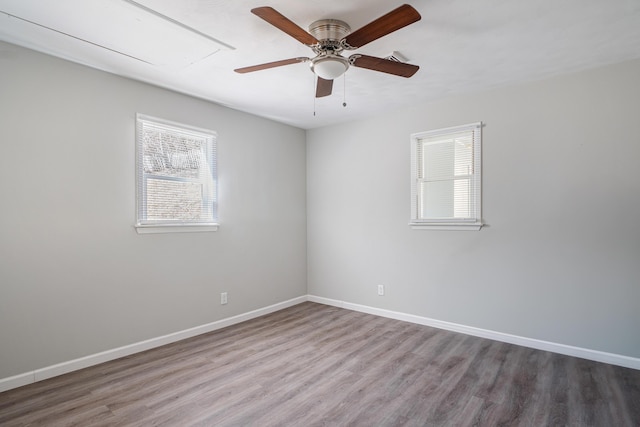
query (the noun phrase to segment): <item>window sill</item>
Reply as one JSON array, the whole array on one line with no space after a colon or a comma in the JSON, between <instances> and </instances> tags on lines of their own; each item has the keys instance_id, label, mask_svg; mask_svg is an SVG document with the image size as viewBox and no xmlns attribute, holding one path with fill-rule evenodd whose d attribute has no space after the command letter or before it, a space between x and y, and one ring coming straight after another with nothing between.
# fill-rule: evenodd
<instances>
[{"instance_id":1,"label":"window sill","mask_svg":"<svg viewBox=\"0 0 640 427\"><path fill-rule=\"evenodd\" d=\"M202 232L213 232L218 231L219 224L136 224L135 227L138 234L172 233Z\"/></svg>"},{"instance_id":2,"label":"window sill","mask_svg":"<svg viewBox=\"0 0 640 427\"><path fill-rule=\"evenodd\" d=\"M434 230L457 231L478 231L482 228L483 224L481 223L429 223L411 222L409 224L412 229L427 230Z\"/></svg>"}]
</instances>

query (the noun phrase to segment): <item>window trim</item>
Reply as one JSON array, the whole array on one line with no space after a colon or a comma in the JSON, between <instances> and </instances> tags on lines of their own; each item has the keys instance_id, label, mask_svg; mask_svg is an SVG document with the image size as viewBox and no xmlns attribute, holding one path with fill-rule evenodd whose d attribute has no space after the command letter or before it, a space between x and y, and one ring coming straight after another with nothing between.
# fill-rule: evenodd
<instances>
[{"instance_id":1,"label":"window trim","mask_svg":"<svg viewBox=\"0 0 640 427\"><path fill-rule=\"evenodd\" d=\"M147 115L136 113L135 153L136 175L136 217L134 226L138 234L161 233L206 232L217 231L219 226L217 214L218 209L217 202L218 193L217 164L217 133L214 131ZM145 202L146 180L150 177L145 177L141 166L142 162L139 157L143 155L140 137L145 123L173 128L178 132L187 133L193 133L200 137L204 137L209 141L211 156L209 166L212 172L213 197L211 201L213 211L214 221L184 221L176 220L150 221L142 220ZM179 182L183 179L174 179Z\"/></svg>"},{"instance_id":2,"label":"window trim","mask_svg":"<svg viewBox=\"0 0 640 427\"><path fill-rule=\"evenodd\" d=\"M482 172L481 168L482 162L482 122L477 122L464 125L445 128L415 133L410 135L411 147L411 213L409 225L412 229L455 230L467 230L478 231L484 225L482 221ZM421 162L418 151L420 140L425 138L458 133L473 131L473 153L474 171L472 175L475 181L474 208L476 218L468 219L419 219L418 168Z\"/></svg>"}]
</instances>

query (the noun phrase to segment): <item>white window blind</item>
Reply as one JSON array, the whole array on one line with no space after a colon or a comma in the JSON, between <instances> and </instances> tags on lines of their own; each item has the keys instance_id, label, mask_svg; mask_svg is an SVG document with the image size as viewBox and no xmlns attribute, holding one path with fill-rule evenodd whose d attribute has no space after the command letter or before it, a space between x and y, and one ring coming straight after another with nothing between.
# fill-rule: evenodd
<instances>
[{"instance_id":1,"label":"white window blind","mask_svg":"<svg viewBox=\"0 0 640 427\"><path fill-rule=\"evenodd\" d=\"M463 227L479 229L481 224L481 122L462 126L418 133L411 135L412 153L412 206L411 225L420 228L452 228Z\"/></svg>"},{"instance_id":2,"label":"white window blind","mask_svg":"<svg viewBox=\"0 0 640 427\"><path fill-rule=\"evenodd\" d=\"M216 159L216 132L137 114L137 227L170 227L217 226L217 182Z\"/></svg>"}]
</instances>

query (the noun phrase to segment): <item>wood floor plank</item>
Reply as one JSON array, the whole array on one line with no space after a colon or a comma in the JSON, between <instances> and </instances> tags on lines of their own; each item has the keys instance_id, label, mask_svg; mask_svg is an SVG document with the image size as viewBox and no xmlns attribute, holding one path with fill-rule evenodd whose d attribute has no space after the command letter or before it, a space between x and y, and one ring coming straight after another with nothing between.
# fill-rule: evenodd
<instances>
[{"instance_id":1,"label":"wood floor plank","mask_svg":"<svg viewBox=\"0 0 640 427\"><path fill-rule=\"evenodd\" d=\"M13 390L0 393L0 426L78 425L87 426L297 426L500 426L640 426L640 371L550 353L314 303L303 303L250 321Z\"/></svg>"},{"instance_id":2,"label":"wood floor plank","mask_svg":"<svg viewBox=\"0 0 640 427\"><path fill-rule=\"evenodd\" d=\"M609 404L617 408L616 412L624 422L620 425L632 425L635 421L636 425L640 425L640 395L640 381L638 378L637 371L610 365L608 375L605 374L612 390L612 399Z\"/></svg>"}]
</instances>

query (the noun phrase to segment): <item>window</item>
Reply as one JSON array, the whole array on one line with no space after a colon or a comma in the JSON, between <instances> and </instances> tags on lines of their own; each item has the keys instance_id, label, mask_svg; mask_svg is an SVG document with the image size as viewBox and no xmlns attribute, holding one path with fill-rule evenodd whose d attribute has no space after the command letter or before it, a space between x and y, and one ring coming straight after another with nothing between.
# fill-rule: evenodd
<instances>
[{"instance_id":1,"label":"window","mask_svg":"<svg viewBox=\"0 0 640 427\"><path fill-rule=\"evenodd\" d=\"M210 131L138 114L136 130L137 182L137 217L136 228L139 233L160 232L211 231L217 230L217 182L216 159L216 132Z\"/></svg>"},{"instance_id":2,"label":"window","mask_svg":"<svg viewBox=\"0 0 640 427\"><path fill-rule=\"evenodd\" d=\"M418 133L411 135L412 174L412 212L410 225L414 228L450 229L467 229L478 230L482 227L481 211L481 122L455 127Z\"/></svg>"}]
</instances>

